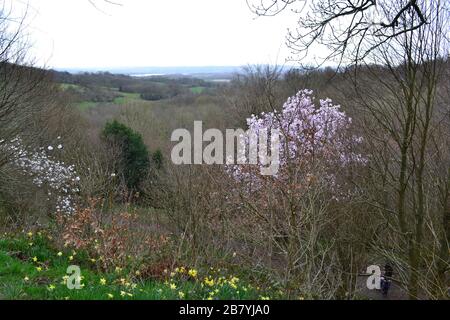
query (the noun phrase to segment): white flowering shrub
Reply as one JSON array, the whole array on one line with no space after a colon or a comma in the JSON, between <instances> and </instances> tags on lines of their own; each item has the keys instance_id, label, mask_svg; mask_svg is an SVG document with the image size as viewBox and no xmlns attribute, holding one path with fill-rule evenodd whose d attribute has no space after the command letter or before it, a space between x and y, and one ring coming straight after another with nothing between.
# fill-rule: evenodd
<instances>
[{"instance_id":1,"label":"white flowering shrub","mask_svg":"<svg viewBox=\"0 0 450 320\"><path fill-rule=\"evenodd\" d=\"M76 195L79 191L79 183L80 179L75 170L74 165L68 165L63 162L52 159L49 153L55 151L54 147L50 146L36 150L28 150L23 144L21 138L15 138L8 143L2 142L2 149L9 154L12 161L11 163L19 168L23 174L31 178L32 183L39 188L44 188L48 196L48 201L55 200L55 208L56 212L67 213L73 213L75 210L75 201ZM56 148L57 151L64 147L60 144Z\"/></svg>"}]
</instances>

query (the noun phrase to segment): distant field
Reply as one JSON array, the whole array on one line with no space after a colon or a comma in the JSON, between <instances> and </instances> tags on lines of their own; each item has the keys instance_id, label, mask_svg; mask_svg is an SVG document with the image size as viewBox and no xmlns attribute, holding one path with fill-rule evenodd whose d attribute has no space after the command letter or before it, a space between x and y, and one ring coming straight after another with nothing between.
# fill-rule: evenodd
<instances>
[{"instance_id":1,"label":"distant field","mask_svg":"<svg viewBox=\"0 0 450 320\"><path fill-rule=\"evenodd\" d=\"M119 97L114 100L114 103L117 104L122 105L131 102L138 101L142 101L142 100L139 93L130 93L120 92L120 95L122 95L122 97Z\"/></svg>"},{"instance_id":2,"label":"distant field","mask_svg":"<svg viewBox=\"0 0 450 320\"><path fill-rule=\"evenodd\" d=\"M79 108L81 110L85 110L96 107L100 103L88 101L82 101L84 102L79 102L75 104L77 108Z\"/></svg>"},{"instance_id":3,"label":"distant field","mask_svg":"<svg viewBox=\"0 0 450 320\"><path fill-rule=\"evenodd\" d=\"M109 102L83 101L74 103L76 107L83 111L92 108L94 108L100 105L111 104L120 105L124 105L132 102L141 101L146 101L141 98L139 93L134 93L118 92L118 89L114 88L115 89L109 88L102 88L109 90L113 92L117 92L120 96L114 99L114 101ZM78 90L82 93L83 87L75 85L65 84L60 85L65 89L72 88Z\"/></svg>"},{"instance_id":4,"label":"distant field","mask_svg":"<svg viewBox=\"0 0 450 320\"><path fill-rule=\"evenodd\" d=\"M73 84L61 83L60 86L63 90L72 89L78 90L81 91L84 89L81 86Z\"/></svg>"},{"instance_id":5,"label":"distant field","mask_svg":"<svg viewBox=\"0 0 450 320\"><path fill-rule=\"evenodd\" d=\"M198 86L196 87L194 87L190 88L190 91L195 94L199 94L203 93L203 92L206 88L207 87Z\"/></svg>"},{"instance_id":6,"label":"distant field","mask_svg":"<svg viewBox=\"0 0 450 320\"><path fill-rule=\"evenodd\" d=\"M101 106L120 106L132 104L137 102L150 103L153 101L162 100L185 94L201 95L212 90L215 87L210 83L200 79L186 77L182 78L171 78L161 77L148 78L128 77L120 75L104 74L92 74L74 75L68 76L64 74L59 81L60 88L68 93L77 108L83 111Z\"/></svg>"}]
</instances>

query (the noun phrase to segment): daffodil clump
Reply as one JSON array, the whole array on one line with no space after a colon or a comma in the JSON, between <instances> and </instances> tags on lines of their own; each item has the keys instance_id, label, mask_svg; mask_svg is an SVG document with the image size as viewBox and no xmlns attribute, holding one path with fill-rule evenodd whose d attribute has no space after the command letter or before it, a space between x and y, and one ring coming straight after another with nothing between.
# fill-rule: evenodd
<instances>
[{"instance_id":1,"label":"daffodil clump","mask_svg":"<svg viewBox=\"0 0 450 320\"><path fill-rule=\"evenodd\" d=\"M171 270L164 270L162 279L157 280L152 277L146 277L145 269L135 265L117 265L109 272L102 271L96 261L101 261L103 257L91 257L81 250L75 250L68 247L56 249L52 247L52 237L45 232L27 230L16 236L5 234L0 236L0 280L6 287L15 286L20 289L10 291L20 296L9 296L0 290L0 296L8 298L32 299L79 300L99 299L110 300L128 300L169 299L173 300L196 299L212 300L225 299L268 299L275 298L280 295L262 290L257 286L253 286L236 275L230 275L226 269L202 268L179 266ZM67 268L74 265L79 266L82 275L76 276L67 273ZM78 283L78 289L70 290L68 285Z\"/></svg>"},{"instance_id":2,"label":"daffodil clump","mask_svg":"<svg viewBox=\"0 0 450 320\"><path fill-rule=\"evenodd\" d=\"M192 298L193 295L206 300L233 299L259 299L263 300L268 299L275 298L280 296L280 291L271 295L265 293L259 288L240 280L240 278L234 275L227 275L227 270L210 268L205 271L201 271L197 269L181 266L173 269L172 271L168 270L163 270L166 277L165 285L171 290L178 292L179 299ZM185 292L180 284L189 281L194 286L194 290Z\"/></svg>"}]
</instances>

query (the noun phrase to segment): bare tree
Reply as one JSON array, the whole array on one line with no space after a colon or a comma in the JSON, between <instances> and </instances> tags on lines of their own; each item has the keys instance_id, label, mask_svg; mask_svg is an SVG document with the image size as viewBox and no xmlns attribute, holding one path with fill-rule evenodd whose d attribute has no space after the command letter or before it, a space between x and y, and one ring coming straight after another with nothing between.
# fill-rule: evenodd
<instances>
[{"instance_id":1,"label":"bare tree","mask_svg":"<svg viewBox=\"0 0 450 320\"><path fill-rule=\"evenodd\" d=\"M105 14L107 13L102 9L101 10L100 5L99 3L108 5L121 6L122 6L122 3L108 0L99 0L101 1L93 0L88 0L89 3L97 10Z\"/></svg>"},{"instance_id":2,"label":"bare tree","mask_svg":"<svg viewBox=\"0 0 450 320\"><path fill-rule=\"evenodd\" d=\"M236 74L230 86L225 87L223 94L225 100L232 109L236 124L242 127L246 125L246 119L253 114L258 114L262 112L272 111L281 105L283 101L286 97L280 96L280 81L282 77L282 67L273 66L268 66L256 65L243 68L242 73Z\"/></svg>"},{"instance_id":3,"label":"bare tree","mask_svg":"<svg viewBox=\"0 0 450 320\"><path fill-rule=\"evenodd\" d=\"M15 18L6 6L4 1L3 6L0 12L0 146L15 137L20 133L25 137L29 131L33 122L36 122L36 117L45 113L52 104L48 95L50 83L49 75L46 70L32 68L32 64L27 56L28 46L23 31L25 23L26 13L23 17ZM8 154L3 151L0 160L0 166L6 162ZM28 136L35 138L34 133Z\"/></svg>"},{"instance_id":4,"label":"bare tree","mask_svg":"<svg viewBox=\"0 0 450 320\"><path fill-rule=\"evenodd\" d=\"M450 4L446 1L404 0L395 1L369 0L346 1L342 0L311 0L307 1L295 0L248 0L249 7L259 16L276 15L290 8L299 15L303 14L299 20L298 26L294 30L290 30L287 37L287 43L294 53L300 55L296 58L300 61L312 51L316 49L319 44L330 52L322 59L320 63L336 58L339 63L346 62L359 62L368 56L376 48L392 39L424 28L434 16L436 5L442 10L442 14L448 14ZM302 7L300 11L293 5L302 3Z\"/></svg>"}]
</instances>

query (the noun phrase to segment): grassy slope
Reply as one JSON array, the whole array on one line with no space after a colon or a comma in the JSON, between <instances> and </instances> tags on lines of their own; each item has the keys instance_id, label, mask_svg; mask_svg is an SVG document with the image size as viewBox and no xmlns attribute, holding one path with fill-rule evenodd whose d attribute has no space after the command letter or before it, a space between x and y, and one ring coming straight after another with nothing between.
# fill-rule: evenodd
<instances>
[{"instance_id":1,"label":"grassy slope","mask_svg":"<svg viewBox=\"0 0 450 320\"><path fill-rule=\"evenodd\" d=\"M139 93L135 93L119 92L118 88L100 87L103 89L118 93L122 97L118 97L112 102L102 102L84 101L76 103L76 107L83 111L88 109L97 107L101 104L109 104L124 105L133 102L140 101L148 102L142 99L141 98ZM60 86L63 90L69 89L70 88L76 91L83 92L84 88L78 85L61 83Z\"/></svg>"},{"instance_id":2,"label":"grassy slope","mask_svg":"<svg viewBox=\"0 0 450 320\"><path fill-rule=\"evenodd\" d=\"M121 97L115 99L114 103L117 104L121 105L126 104L130 102L139 101L145 101L142 99L141 98L139 93L130 93L120 92Z\"/></svg>"},{"instance_id":3,"label":"grassy slope","mask_svg":"<svg viewBox=\"0 0 450 320\"><path fill-rule=\"evenodd\" d=\"M206 88L204 87L199 86L195 87L191 87L190 90L192 93L197 94L201 94Z\"/></svg>"},{"instance_id":4,"label":"grassy slope","mask_svg":"<svg viewBox=\"0 0 450 320\"><path fill-rule=\"evenodd\" d=\"M76 105L79 109L83 111L92 108L94 108L100 105L109 105L107 104L123 105L134 102L148 102L148 101L141 99L140 94L134 93L130 93L120 92L121 97L116 98L113 102L100 102L84 101L77 103L76 104Z\"/></svg>"},{"instance_id":5,"label":"grassy slope","mask_svg":"<svg viewBox=\"0 0 450 320\"><path fill-rule=\"evenodd\" d=\"M117 299L266 299L268 295L232 276L222 274L218 271L210 270L206 273L199 272L194 276L188 274L188 270L177 269L172 272L168 271L166 279L157 280L141 279L137 274L129 272L125 268L104 274L99 270L95 261L90 261L83 252L75 252L71 250L59 253L50 246L47 236L39 235L0 236L0 299L73 299L92 300ZM79 265L81 269L83 288L79 290L68 290L65 278L68 265ZM207 276L209 281L204 281Z\"/></svg>"}]
</instances>

